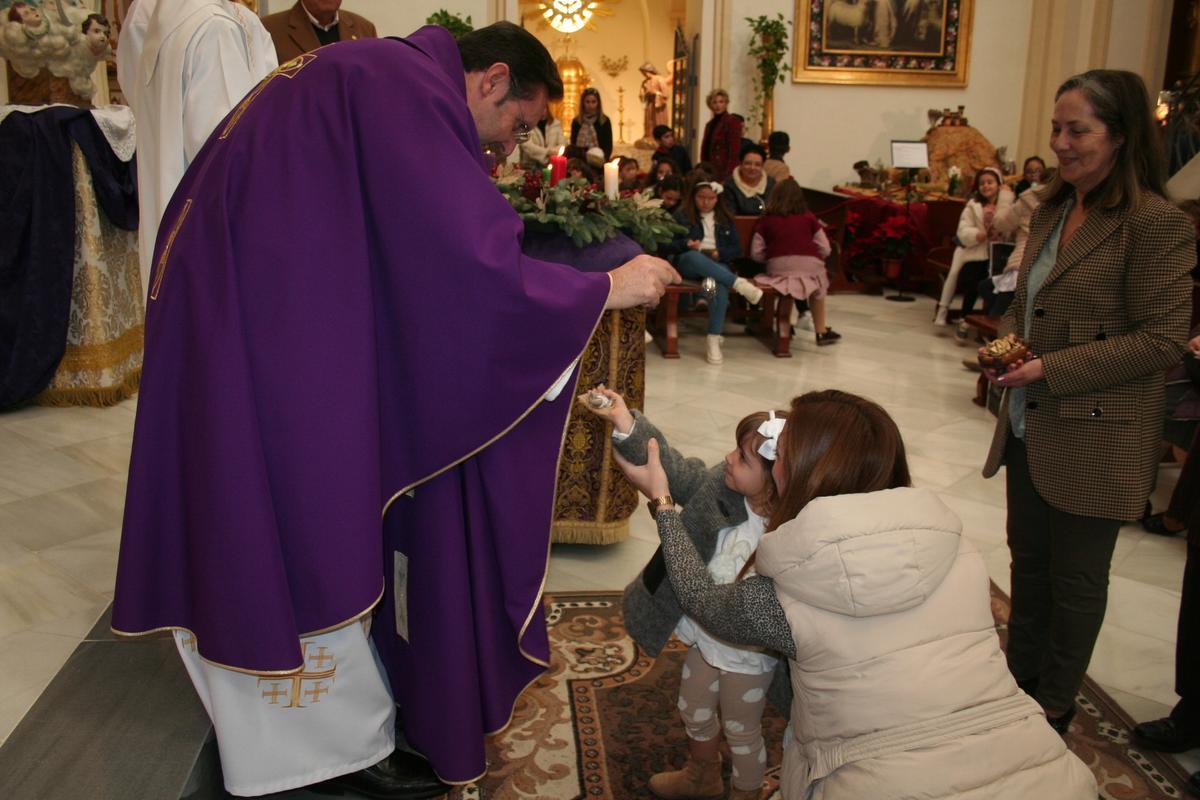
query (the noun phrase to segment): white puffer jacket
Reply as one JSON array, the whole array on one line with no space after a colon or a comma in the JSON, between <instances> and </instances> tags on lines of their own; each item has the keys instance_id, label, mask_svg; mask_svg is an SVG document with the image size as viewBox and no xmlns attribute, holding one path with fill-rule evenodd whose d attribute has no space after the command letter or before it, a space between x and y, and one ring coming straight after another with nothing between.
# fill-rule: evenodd
<instances>
[{"instance_id":1,"label":"white puffer jacket","mask_svg":"<svg viewBox=\"0 0 1200 800\"><path fill-rule=\"evenodd\" d=\"M961 536L961 521L932 493L925 489L901 488L879 492L818 498L809 504L795 519L762 538L756 556L756 571L771 578L795 640L796 658L790 663L794 698L791 714L792 738L783 758L783 795L790 800L937 798L1094 800L1098 791L1092 774L1047 724L1041 708L1017 687L1006 666L993 623L987 571L979 554Z\"/></svg>"}]
</instances>

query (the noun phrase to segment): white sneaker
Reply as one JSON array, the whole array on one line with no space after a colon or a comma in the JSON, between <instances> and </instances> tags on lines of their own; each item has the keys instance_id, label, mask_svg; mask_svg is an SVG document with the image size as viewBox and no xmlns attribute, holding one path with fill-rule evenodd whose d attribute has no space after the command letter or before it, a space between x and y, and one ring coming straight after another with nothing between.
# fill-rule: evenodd
<instances>
[{"instance_id":1,"label":"white sneaker","mask_svg":"<svg viewBox=\"0 0 1200 800\"><path fill-rule=\"evenodd\" d=\"M811 311L806 310L803 315L799 317L798 321L794 324L797 329L815 332L815 327Z\"/></svg>"},{"instance_id":2,"label":"white sneaker","mask_svg":"<svg viewBox=\"0 0 1200 800\"><path fill-rule=\"evenodd\" d=\"M751 305L756 305L760 302L763 295L763 290L743 277L737 277L731 288L737 293L745 298Z\"/></svg>"},{"instance_id":3,"label":"white sneaker","mask_svg":"<svg viewBox=\"0 0 1200 800\"><path fill-rule=\"evenodd\" d=\"M933 324L937 326L948 326L948 308L944 306L939 306L936 313L935 319Z\"/></svg>"},{"instance_id":4,"label":"white sneaker","mask_svg":"<svg viewBox=\"0 0 1200 800\"><path fill-rule=\"evenodd\" d=\"M706 338L706 359L709 364L718 365L723 364L723 355L721 351L721 344L723 341L723 336L709 334Z\"/></svg>"}]
</instances>

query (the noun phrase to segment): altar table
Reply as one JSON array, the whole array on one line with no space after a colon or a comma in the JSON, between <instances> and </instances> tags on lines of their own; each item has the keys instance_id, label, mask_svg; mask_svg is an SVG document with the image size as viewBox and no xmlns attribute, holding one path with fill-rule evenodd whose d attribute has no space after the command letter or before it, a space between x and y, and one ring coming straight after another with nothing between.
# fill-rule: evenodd
<instances>
[{"instance_id":1,"label":"altar table","mask_svg":"<svg viewBox=\"0 0 1200 800\"><path fill-rule=\"evenodd\" d=\"M137 203L133 166L133 116L126 106L87 111L69 106L30 107L6 106L0 109L0 173L14 207L6 214L5 233L8 245L0 249L0 274L9 296L0 303L0 329L6 330L7 343L0 343L0 358L5 367L0 378L0 409L30 402L47 405L111 405L136 393L142 365L143 309L137 253Z\"/></svg>"},{"instance_id":2,"label":"altar table","mask_svg":"<svg viewBox=\"0 0 1200 800\"><path fill-rule=\"evenodd\" d=\"M624 477L612 456L611 426L575 403L571 410L561 452L552 525L553 543L612 544L628 538L630 517L639 506L637 492ZM605 312L581 358L575 390L576 395L601 383L623 395L630 408L643 408L645 395L645 312L641 309ZM523 242L523 251L531 257L568 264L582 271L607 271L643 252L637 244L623 235L578 249L565 235L527 232Z\"/></svg>"}]
</instances>

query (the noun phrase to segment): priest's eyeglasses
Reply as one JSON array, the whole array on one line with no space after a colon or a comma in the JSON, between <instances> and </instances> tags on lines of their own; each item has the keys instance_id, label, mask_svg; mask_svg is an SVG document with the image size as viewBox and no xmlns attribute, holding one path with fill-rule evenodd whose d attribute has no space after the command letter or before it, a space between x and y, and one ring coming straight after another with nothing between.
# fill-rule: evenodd
<instances>
[{"instance_id":1,"label":"priest's eyeglasses","mask_svg":"<svg viewBox=\"0 0 1200 800\"><path fill-rule=\"evenodd\" d=\"M521 121L518 121L514 128L512 133L515 143L520 144L527 142L531 135L531 129L529 125Z\"/></svg>"}]
</instances>

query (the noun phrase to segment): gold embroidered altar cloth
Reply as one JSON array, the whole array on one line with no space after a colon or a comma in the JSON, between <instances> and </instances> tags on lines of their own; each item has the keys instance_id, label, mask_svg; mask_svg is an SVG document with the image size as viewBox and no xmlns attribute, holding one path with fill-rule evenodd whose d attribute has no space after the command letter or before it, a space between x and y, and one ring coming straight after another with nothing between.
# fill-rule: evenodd
<instances>
[{"instance_id":1,"label":"gold embroidered altar cloth","mask_svg":"<svg viewBox=\"0 0 1200 800\"><path fill-rule=\"evenodd\" d=\"M33 399L36 404L57 406L76 405L104 406L113 405L135 394L140 380L143 352L143 328L144 310L139 269L137 233L115 227L99 208L87 163L78 145L72 143L75 192L75 229L76 235L71 304L65 353L49 386Z\"/></svg>"}]
</instances>

